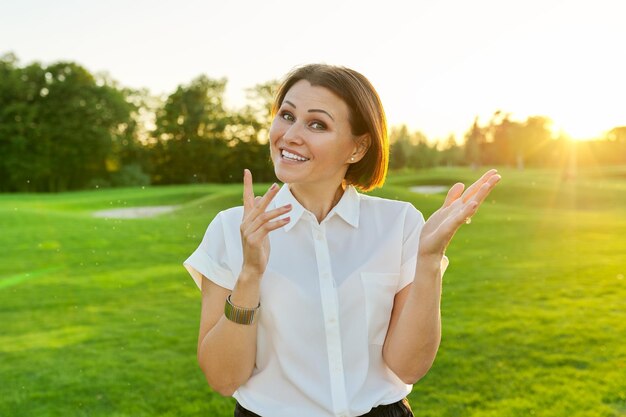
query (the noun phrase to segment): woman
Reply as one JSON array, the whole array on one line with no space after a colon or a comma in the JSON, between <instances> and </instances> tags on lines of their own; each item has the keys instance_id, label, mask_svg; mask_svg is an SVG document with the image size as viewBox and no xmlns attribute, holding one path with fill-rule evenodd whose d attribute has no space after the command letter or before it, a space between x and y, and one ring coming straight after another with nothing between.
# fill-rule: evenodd
<instances>
[{"instance_id":1,"label":"woman","mask_svg":"<svg viewBox=\"0 0 626 417\"><path fill-rule=\"evenodd\" d=\"M354 70L326 65L309 65L293 70L281 85L273 107L274 118L270 131L270 151L277 178L285 184L281 189L275 184L261 197L253 196L251 172L244 172L243 206L223 211L211 222L198 249L183 263L202 290L202 307L197 358L210 386L220 394L237 398L236 416L290 417L347 416L412 416L405 397L433 363L441 339L440 302L442 276L448 261L443 253L457 229L471 217L500 178L492 169L464 192L464 184L458 183L451 188L442 207L425 222L423 216L409 203L361 195L356 189L366 191L382 185L387 171L388 147L385 116L379 97L367 79Z\"/></svg>"}]
</instances>

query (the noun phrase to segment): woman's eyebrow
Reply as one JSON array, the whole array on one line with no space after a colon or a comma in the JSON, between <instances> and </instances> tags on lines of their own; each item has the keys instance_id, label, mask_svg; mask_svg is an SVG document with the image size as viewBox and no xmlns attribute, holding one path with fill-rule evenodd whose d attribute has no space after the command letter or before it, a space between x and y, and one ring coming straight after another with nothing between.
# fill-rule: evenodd
<instances>
[{"instance_id":1,"label":"woman's eyebrow","mask_svg":"<svg viewBox=\"0 0 626 417\"><path fill-rule=\"evenodd\" d=\"M334 119L332 115L326 111L322 109L309 109L308 112L311 113L320 112L318 113L323 113L327 115L334 121ZM297 108L295 104L287 100L284 100L284 103L286 103L293 107L293 108Z\"/></svg>"},{"instance_id":2,"label":"woman's eyebrow","mask_svg":"<svg viewBox=\"0 0 626 417\"><path fill-rule=\"evenodd\" d=\"M311 113L318 112L323 113L327 115L334 121L334 119L331 114L324 110L320 109L309 109L308 112Z\"/></svg>"}]
</instances>

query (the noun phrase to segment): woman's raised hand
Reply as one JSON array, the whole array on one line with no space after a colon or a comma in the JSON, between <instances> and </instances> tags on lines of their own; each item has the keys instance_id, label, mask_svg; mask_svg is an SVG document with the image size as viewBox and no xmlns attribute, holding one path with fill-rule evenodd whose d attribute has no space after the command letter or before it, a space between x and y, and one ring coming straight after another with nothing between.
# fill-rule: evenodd
<instances>
[{"instance_id":1,"label":"woman's raised hand","mask_svg":"<svg viewBox=\"0 0 626 417\"><path fill-rule=\"evenodd\" d=\"M261 277L265 271L270 255L269 233L285 225L290 221L289 217L273 221L278 217L290 211L292 207L290 204L265 212L266 209L279 190L279 186L274 183L263 196L254 197L252 174L247 168L244 172L243 202L244 210L242 222L240 227L243 251L243 262L242 271Z\"/></svg>"},{"instance_id":2,"label":"woman's raised hand","mask_svg":"<svg viewBox=\"0 0 626 417\"><path fill-rule=\"evenodd\" d=\"M462 224L469 223L469 219L475 214L481 204L501 178L493 168L487 172L464 192L464 184L460 183L453 185L449 191L442 207L432 214L423 227L420 237L418 256L428 258L432 257L441 258L452 238Z\"/></svg>"}]
</instances>

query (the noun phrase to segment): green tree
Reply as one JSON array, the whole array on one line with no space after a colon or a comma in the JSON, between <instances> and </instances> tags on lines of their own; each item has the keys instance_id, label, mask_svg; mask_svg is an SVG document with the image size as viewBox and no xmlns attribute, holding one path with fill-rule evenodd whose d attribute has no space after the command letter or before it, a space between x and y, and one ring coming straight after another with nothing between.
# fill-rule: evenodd
<instances>
[{"instance_id":1,"label":"green tree","mask_svg":"<svg viewBox=\"0 0 626 417\"><path fill-rule=\"evenodd\" d=\"M437 143L429 144L428 138L422 133L418 131L412 134L410 142L412 144L410 153L408 159L408 166L414 168L427 168L439 165L439 153L437 149Z\"/></svg>"},{"instance_id":2,"label":"green tree","mask_svg":"<svg viewBox=\"0 0 626 417\"><path fill-rule=\"evenodd\" d=\"M272 116L271 112L273 103L279 84L279 80L272 80L267 82L255 85L255 86L246 90L248 105L244 108L242 113L244 116L255 129L257 133L257 140L262 143L269 139L269 131L272 121Z\"/></svg>"},{"instance_id":3,"label":"green tree","mask_svg":"<svg viewBox=\"0 0 626 417\"><path fill-rule=\"evenodd\" d=\"M501 164L513 165L515 160L515 152L512 146L516 140L516 136L518 132L518 123L510 119L510 114L497 110L492 117L486 129L487 142L489 143L488 152L483 152L483 162L490 164L496 163Z\"/></svg>"},{"instance_id":4,"label":"green tree","mask_svg":"<svg viewBox=\"0 0 626 417\"><path fill-rule=\"evenodd\" d=\"M516 160L518 169L523 169L526 163L533 165L544 165L549 157L549 146L552 141L551 120L544 116L530 116L523 124L516 139L518 142L513 145L516 153Z\"/></svg>"},{"instance_id":5,"label":"green tree","mask_svg":"<svg viewBox=\"0 0 626 417\"><path fill-rule=\"evenodd\" d=\"M22 85L20 72L17 66L18 61L16 55L9 53L0 57L0 156L0 191L14 191L14 179L12 171L20 161L18 154L19 148L24 152L25 142L24 132L25 128L22 124L22 113L26 111L25 106L21 106L18 99L22 94L21 89Z\"/></svg>"},{"instance_id":6,"label":"green tree","mask_svg":"<svg viewBox=\"0 0 626 417\"><path fill-rule=\"evenodd\" d=\"M412 147L410 134L406 125L402 125L398 127L392 127L389 137L390 145L390 152L389 169L395 170L403 168L407 166Z\"/></svg>"},{"instance_id":7,"label":"green tree","mask_svg":"<svg viewBox=\"0 0 626 417\"><path fill-rule=\"evenodd\" d=\"M479 126L478 121L478 117L476 117L472 126L465 135L464 152L465 160L475 171L481 164L482 159L481 156L481 150L486 141L485 133L484 129Z\"/></svg>"},{"instance_id":8,"label":"green tree","mask_svg":"<svg viewBox=\"0 0 626 417\"><path fill-rule=\"evenodd\" d=\"M190 141L196 139L216 140L222 138L226 124L226 111L223 104L223 97L226 85L226 79L214 80L202 75L195 78L188 86L180 85L173 94L168 97L163 107L158 111L156 123L158 136L160 140Z\"/></svg>"},{"instance_id":9,"label":"green tree","mask_svg":"<svg viewBox=\"0 0 626 417\"><path fill-rule=\"evenodd\" d=\"M151 148L153 180L157 183L181 183L219 181L223 178L221 161L226 152L225 131L229 123L228 116L223 103L223 97L227 79L214 80L202 75L194 79L187 85L180 85L166 100L162 108L157 111L155 132L158 143Z\"/></svg>"},{"instance_id":10,"label":"green tree","mask_svg":"<svg viewBox=\"0 0 626 417\"><path fill-rule=\"evenodd\" d=\"M112 158L114 151L114 143L133 136L134 122L131 116L133 105L126 100L126 92L111 84L108 80L96 78L84 68L74 62L59 62L45 67L36 62L19 69L16 59L3 57L1 67L4 75L0 80L0 141L3 154L0 171L8 173L1 184L3 191L58 191L83 188L94 178L107 178L110 170L106 162Z\"/></svg>"},{"instance_id":11,"label":"green tree","mask_svg":"<svg viewBox=\"0 0 626 417\"><path fill-rule=\"evenodd\" d=\"M440 151L440 161L443 165L450 166L456 166L462 164L464 155L464 151L462 147L457 144L454 134L448 136L445 142L444 142Z\"/></svg>"},{"instance_id":12,"label":"green tree","mask_svg":"<svg viewBox=\"0 0 626 417\"><path fill-rule=\"evenodd\" d=\"M167 98L163 106L157 111L155 137L155 144L151 146L151 169L153 181L157 183L220 182L241 181L244 167L253 171L257 180L262 181L273 179L273 171L269 157L268 141L263 139L269 128L270 119L269 106L271 102L271 82L253 88L252 103L239 112L225 110L223 98L226 83L225 79L213 80L201 74L189 84L179 86L176 91Z\"/></svg>"}]
</instances>

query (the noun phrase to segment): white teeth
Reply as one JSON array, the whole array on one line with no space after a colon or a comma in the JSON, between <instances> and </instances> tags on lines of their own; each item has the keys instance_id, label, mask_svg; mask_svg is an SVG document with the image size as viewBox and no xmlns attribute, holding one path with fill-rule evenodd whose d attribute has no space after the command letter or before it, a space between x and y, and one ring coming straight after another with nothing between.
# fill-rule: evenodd
<instances>
[{"instance_id":1,"label":"white teeth","mask_svg":"<svg viewBox=\"0 0 626 417\"><path fill-rule=\"evenodd\" d=\"M284 158L292 160L301 161L307 161L310 159L296 155L285 150L284 151L283 149L281 154Z\"/></svg>"}]
</instances>

